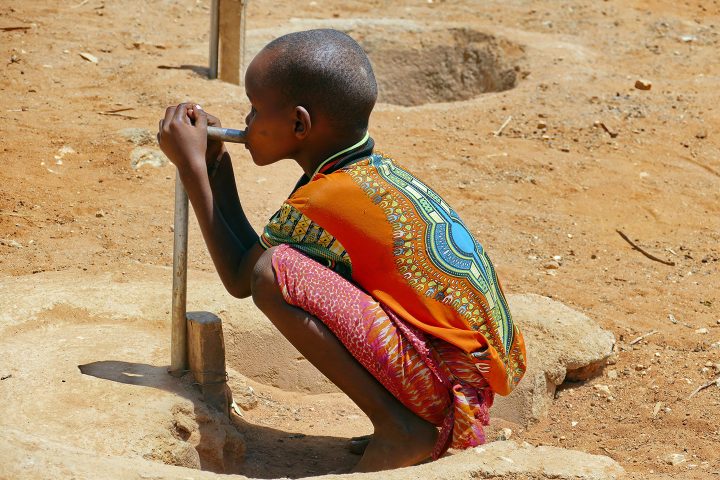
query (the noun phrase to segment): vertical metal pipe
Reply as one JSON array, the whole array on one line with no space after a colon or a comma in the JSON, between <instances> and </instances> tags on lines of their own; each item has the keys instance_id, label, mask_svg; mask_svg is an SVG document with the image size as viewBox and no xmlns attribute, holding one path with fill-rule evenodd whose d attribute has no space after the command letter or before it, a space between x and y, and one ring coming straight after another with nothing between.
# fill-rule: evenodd
<instances>
[{"instance_id":1,"label":"vertical metal pipe","mask_svg":"<svg viewBox=\"0 0 720 480\"><path fill-rule=\"evenodd\" d=\"M171 327L171 364L168 372L176 377L184 374L188 366L187 343L186 301L187 287L187 261L188 239L188 197L181 180L178 172L176 171L175 192L174 233L173 258L173 281Z\"/></svg>"},{"instance_id":2,"label":"vertical metal pipe","mask_svg":"<svg viewBox=\"0 0 720 480\"><path fill-rule=\"evenodd\" d=\"M210 32L210 38L209 69L209 79L216 79L218 76L218 61L219 39L219 0L212 0L211 7Z\"/></svg>"},{"instance_id":3,"label":"vertical metal pipe","mask_svg":"<svg viewBox=\"0 0 720 480\"><path fill-rule=\"evenodd\" d=\"M240 75L241 83L244 82L244 67L245 63L246 43L246 26L247 10L247 6L250 0L241 0L241 13L240 36Z\"/></svg>"}]
</instances>

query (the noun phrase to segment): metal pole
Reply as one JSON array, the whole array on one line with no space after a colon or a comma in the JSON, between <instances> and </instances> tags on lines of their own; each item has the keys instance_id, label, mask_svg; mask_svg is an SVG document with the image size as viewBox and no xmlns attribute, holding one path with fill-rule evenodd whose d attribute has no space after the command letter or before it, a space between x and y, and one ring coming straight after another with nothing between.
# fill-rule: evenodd
<instances>
[{"instance_id":1,"label":"metal pole","mask_svg":"<svg viewBox=\"0 0 720 480\"><path fill-rule=\"evenodd\" d=\"M241 0L241 13L240 36L240 80L244 79L244 67L246 47L246 30L247 6L250 0Z\"/></svg>"},{"instance_id":2,"label":"metal pole","mask_svg":"<svg viewBox=\"0 0 720 480\"><path fill-rule=\"evenodd\" d=\"M186 298L187 290L187 261L188 239L188 197L181 180L178 172L176 172L175 192L174 233L173 258L173 281L171 327L171 364L168 372L174 376L182 376L188 368L187 343Z\"/></svg>"},{"instance_id":3,"label":"metal pole","mask_svg":"<svg viewBox=\"0 0 720 480\"><path fill-rule=\"evenodd\" d=\"M211 7L210 38L210 44L209 79L215 79L218 77L218 60L219 38L219 0L212 0Z\"/></svg>"}]
</instances>

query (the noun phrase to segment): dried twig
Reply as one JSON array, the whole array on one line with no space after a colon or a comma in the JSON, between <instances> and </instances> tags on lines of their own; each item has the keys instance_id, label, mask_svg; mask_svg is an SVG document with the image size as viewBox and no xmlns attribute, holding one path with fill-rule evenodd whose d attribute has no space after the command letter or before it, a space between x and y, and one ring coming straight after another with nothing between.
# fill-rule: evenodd
<instances>
[{"instance_id":1,"label":"dried twig","mask_svg":"<svg viewBox=\"0 0 720 480\"><path fill-rule=\"evenodd\" d=\"M24 30L28 30L32 27L26 26L13 26L9 27L0 27L0 31L4 31L5 32L9 31Z\"/></svg>"},{"instance_id":2,"label":"dried twig","mask_svg":"<svg viewBox=\"0 0 720 480\"><path fill-rule=\"evenodd\" d=\"M594 125L599 126L612 138L616 138L619 134L616 132L611 131L604 123L600 121L596 121Z\"/></svg>"},{"instance_id":3,"label":"dried twig","mask_svg":"<svg viewBox=\"0 0 720 480\"><path fill-rule=\"evenodd\" d=\"M112 116L117 116L130 119L137 119L138 117L133 116L121 113L119 112L123 112L135 109L132 107L124 107L126 108L121 108L112 110L97 112L97 113L101 115Z\"/></svg>"},{"instance_id":4,"label":"dried twig","mask_svg":"<svg viewBox=\"0 0 720 480\"><path fill-rule=\"evenodd\" d=\"M110 113L98 112L99 114L109 116L116 116L128 119L136 119L139 117L117 113Z\"/></svg>"},{"instance_id":5,"label":"dried twig","mask_svg":"<svg viewBox=\"0 0 720 480\"><path fill-rule=\"evenodd\" d=\"M512 116L508 116L507 118L499 128L499 129L494 132L494 136L496 137L501 135L504 129L505 129L512 119Z\"/></svg>"},{"instance_id":6,"label":"dried twig","mask_svg":"<svg viewBox=\"0 0 720 480\"><path fill-rule=\"evenodd\" d=\"M0 380L4 380L8 379L12 377L12 374L7 374L9 375L2 375L4 376L0 377Z\"/></svg>"},{"instance_id":7,"label":"dried twig","mask_svg":"<svg viewBox=\"0 0 720 480\"><path fill-rule=\"evenodd\" d=\"M650 259L669 266L675 266L675 262L672 262L661 259L647 252L638 246L633 242L620 230L615 230L619 235L636 250L643 254L645 256Z\"/></svg>"},{"instance_id":8,"label":"dried twig","mask_svg":"<svg viewBox=\"0 0 720 480\"><path fill-rule=\"evenodd\" d=\"M658 331L657 330L653 330L640 336L629 342L629 345L634 345L639 342L646 338L658 333Z\"/></svg>"},{"instance_id":9,"label":"dried twig","mask_svg":"<svg viewBox=\"0 0 720 480\"><path fill-rule=\"evenodd\" d=\"M697 388L689 395L688 399L692 398L694 396L699 392L713 385L713 384L717 384L720 388L720 376L718 376L718 377L702 385Z\"/></svg>"}]
</instances>

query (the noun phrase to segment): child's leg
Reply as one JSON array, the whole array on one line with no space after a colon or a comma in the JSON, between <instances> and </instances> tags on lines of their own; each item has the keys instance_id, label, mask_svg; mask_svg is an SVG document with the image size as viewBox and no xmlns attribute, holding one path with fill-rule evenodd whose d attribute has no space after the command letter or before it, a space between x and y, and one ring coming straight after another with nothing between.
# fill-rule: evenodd
<instances>
[{"instance_id":1,"label":"child's leg","mask_svg":"<svg viewBox=\"0 0 720 480\"><path fill-rule=\"evenodd\" d=\"M259 260L255 269L252 285L253 298L257 306L263 311L279 330L304 356L345 393L367 414L375 429L373 437L355 471L373 471L413 465L429 457L437 436L436 427L422 419L408 409L383 387L348 351L336 336L319 320L305 311L286 302L276 280L271 261L274 249L269 249Z\"/></svg>"}]
</instances>

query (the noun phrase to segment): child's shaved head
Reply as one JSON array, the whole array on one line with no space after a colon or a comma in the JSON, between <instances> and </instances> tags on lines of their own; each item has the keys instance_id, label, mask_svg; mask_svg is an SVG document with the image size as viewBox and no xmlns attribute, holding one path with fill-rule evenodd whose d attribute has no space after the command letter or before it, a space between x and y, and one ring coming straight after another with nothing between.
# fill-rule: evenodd
<instances>
[{"instance_id":1,"label":"child's shaved head","mask_svg":"<svg viewBox=\"0 0 720 480\"><path fill-rule=\"evenodd\" d=\"M367 129L369 117L377 97L377 84L369 59L358 43L345 33L329 29L317 29L287 34L274 40L265 47L264 51L275 56L261 81L266 85L272 85L289 101L296 105L303 106L311 113L320 113L336 128L363 131Z\"/></svg>"}]
</instances>

